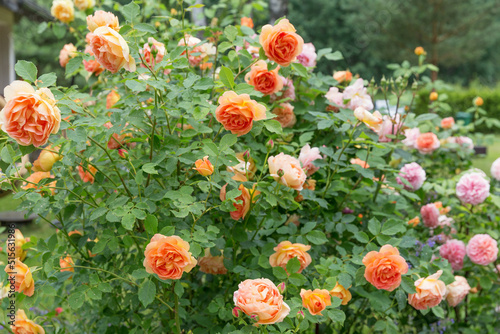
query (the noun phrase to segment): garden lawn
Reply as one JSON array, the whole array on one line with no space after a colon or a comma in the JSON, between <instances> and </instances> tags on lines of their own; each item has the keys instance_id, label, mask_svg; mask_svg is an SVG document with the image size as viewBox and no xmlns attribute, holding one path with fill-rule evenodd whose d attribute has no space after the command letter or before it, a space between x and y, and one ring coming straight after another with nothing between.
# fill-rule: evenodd
<instances>
[{"instance_id":1,"label":"garden lawn","mask_svg":"<svg viewBox=\"0 0 500 334\"><path fill-rule=\"evenodd\" d=\"M500 158L500 135L497 135L494 140L493 144L488 145L487 155L478 156L473 159L473 166L482 170L491 178L490 172L491 164L498 158Z\"/></svg>"}]
</instances>

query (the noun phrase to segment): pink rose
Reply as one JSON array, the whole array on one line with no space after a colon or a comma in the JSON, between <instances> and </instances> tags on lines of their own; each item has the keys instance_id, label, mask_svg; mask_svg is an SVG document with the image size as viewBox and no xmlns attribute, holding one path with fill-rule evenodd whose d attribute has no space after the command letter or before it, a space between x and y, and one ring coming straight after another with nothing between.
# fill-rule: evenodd
<instances>
[{"instance_id":1,"label":"pink rose","mask_svg":"<svg viewBox=\"0 0 500 334\"><path fill-rule=\"evenodd\" d=\"M306 174L302 168L299 160L289 155L285 155L284 153L281 153L276 156L269 157L268 161L269 167L269 171L272 177L278 182L286 186L299 191L303 189L303 186L306 180ZM278 171L284 175L280 177L278 174Z\"/></svg>"},{"instance_id":2,"label":"pink rose","mask_svg":"<svg viewBox=\"0 0 500 334\"><path fill-rule=\"evenodd\" d=\"M135 59L130 55L129 47L127 43L119 33L113 29L107 26L103 26L94 30L92 35L90 38L90 45L96 59L103 67L113 73L118 72L123 66L127 71L134 72L136 69Z\"/></svg>"},{"instance_id":3,"label":"pink rose","mask_svg":"<svg viewBox=\"0 0 500 334\"><path fill-rule=\"evenodd\" d=\"M345 88L343 95L343 100L349 100L347 107L352 110L354 110L359 107L362 107L368 111L373 109L373 103L371 97L367 92L366 88L364 87L364 83L363 79L359 78L351 85Z\"/></svg>"},{"instance_id":4,"label":"pink rose","mask_svg":"<svg viewBox=\"0 0 500 334\"><path fill-rule=\"evenodd\" d=\"M311 148L309 144L306 144L301 150L299 155L299 159L304 169L307 173L307 175L311 175L320 169L317 167L313 164L314 161L319 159L323 159L323 158L320 153L319 148L315 147Z\"/></svg>"},{"instance_id":5,"label":"pink rose","mask_svg":"<svg viewBox=\"0 0 500 334\"><path fill-rule=\"evenodd\" d=\"M399 175L397 178L397 183L403 185L406 190L415 191L421 188L422 185L426 179L426 173L424 169L416 162L412 162L412 163L404 165L401 169ZM401 181L401 177L405 179L411 184L411 187L405 184Z\"/></svg>"},{"instance_id":6,"label":"pink rose","mask_svg":"<svg viewBox=\"0 0 500 334\"><path fill-rule=\"evenodd\" d=\"M481 173L476 172L472 172L462 176L456 186L456 194L459 199L464 203L475 205L481 204L490 194L489 192L490 188L490 184Z\"/></svg>"},{"instance_id":7,"label":"pink rose","mask_svg":"<svg viewBox=\"0 0 500 334\"><path fill-rule=\"evenodd\" d=\"M140 53L146 64L154 70L155 65L162 61L165 55L165 45L151 37L148 38L148 43L145 43L142 49L139 50ZM145 65L141 63L141 67L146 67Z\"/></svg>"},{"instance_id":8,"label":"pink rose","mask_svg":"<svg viewBox=\"0 0 500 334\"><path fill-rule=\"evenodd\" d=\"M439 219L440 213L437 207L432 203L425 205L420 210L424 224L426 227L433 228L437 227L439 223Z\"/></svg>"},{"instance_id":9,"label":"pink rose","mask_svg":"<svg viewBox=\"0 0 500 334\"><path fill-rule=\"evenodd\" d=\"M64 46L61 50L59 56L59 62L61 66L62 67L66 67L66 66L69 61L69 60L77 55L77 50L75 46L71 43L65 45Z\"/></svg>"},{"instance_id":10,"label":"pink rose","mask_svg":"<svg viewBox=\"0 0 500 334\"><path fill-rule=\"evenodd\" d=\"M463 261L465 257L466 252L465 243L459 240L453 239L449 240L439 248L440 256L448 261L454 270L461 270L463 266Z\"/></svg>"},{"instance_id":11,"label":"pink rose","mask_svg":"<svg viewBox=\"0 0 500 334\"><path fill-rule=\"evenodd\" d=\"M446 299L449 305L453 307L457 306L467 295L471 289L470 285L468 284L467 279L461 276L455 276L455 281L447 286L446 289L447 290Z\"/></svg>"},{"instance_id":12,"label":"pink rose","mask_svg":"<svg viewBox=\"0 0 500 334\"><path fill-rule=\"evenodd\" d=\"M188 46L188 56L189 62L191 66L199 66L202 61L207 60L209 56L214 55L215 53L215 47L210 43L204 43L202 44L201 40L188 34L186 34L184 38L183 38L178 42L178 46ZM185 52L182 53L184 56Z\"/></svg>"},{"instance_id":13,"label":"pink rose","mask_svg":"<svg viewBox=\"0 0 500 334\"><path fill-rule=\"evenodd\" d=\"M379 141L382 142L392 142L393 138L388 138L387 135L396 135L400 129L401 125L400 115L398 113L394 119L393 119L388 115L384 115L382 119L383 119L383 121L378 132L377 132L379 136Z\"/></svg>"},{"instance_id":14,"label":"pink rose","mask_svg":"<svg viewBox=\"0 0 500 334\"><path fill-rule=\"evenodd\" d=\"M429 133L424 133L420 135L417 139L415 143L415 146L421 154L429 154L436 150L436 149L440 147L440 142L436 135L434 133L428 132Z\"/></svg>"},{"instance_id":15,"label":"pink rose","mask_svg":"<svg viewBox=\"0 0 500 334\"><path fill-rule=\"evenodd\" d=\"M240 283L237 291L234 292L233 300L236 306L244 313L249 316L254 316L257 321L255 325L264 324L272 324L282 322L287 315L289 314L290 310L289 306L283 301L283 297L274 283L268 279L248 279Z\"/></svg>"},{"instance_id":16,"label":"pink rose","mask_svg":"<svg viewBox=\"0 0 500 334\"><path fill-rule=\"evenodd\" d=\"M279 100L288 99L292 101L296 100L295 90L294 83L293 85L293 80L288 78L288 79L282 76L279 76L281 79L283 83L283 87L281 91L281 96L278 97L275 93L270 96L270 102L275 102Z\"/></svg>"},{"instance_id":17,"label":"pink rose","mask_svg":"<svg viewBox=\"0 0 500 334\"><path fill-rule=\"evenodd\" d=\"M346 107L344 103L343 93L339 92L339 89L336 87L331 87L325 96L325 97L330 103L334 104L339 107L344 108Z\"/></svg>"},{"instance_id":18,"label":"pink rose","mask_svg":"<svg viewBox=\"0 0 500 334\"><path fill-rule=\"evenodd\" d=\"M442 274L442 270L440 270L434 274L427 277L418 279L415 283L416 293L414 294L409 294L408 303L416 309L421 310L434 307L438 305L442 300L445 295L446 291L446 286L444 282L438 279Z\"/></svg>"},{"instance_id":19,"label":"pink rose","mask_svg":"<svg viewBox=\"0 0 500 334\"><path fill-rule=\"evenodd\" d=\"M468 256L472 262L481 265L487 265L497 260L498 250L497 241L487 234L477 234L469 240L466 249Z\"/></svg>"},{"instance_id":20,"label":"pink rose","mask_svg":"<svg viewBox=\"0 0 500 334\"><path fill-rule=\"evenodd\" d=\"M4 89L4 95L7 102L5 106L0 112L0 121L1 129L17 142L19 145L26 146L33 145L37 147L45 145L49 139L50 135L58 132L61 120L60 110L56 105L55 99L51 91L47 88L42 88L36 91L29 83L16 80Z\"/></svg>"},{"instance_id":21,"label":"pink rose","mask_svg":"<svg viewBox=\"0 0 500 334\"><path fill-rule=\"evenodd\" d=\"M498 158L492 163L490 171L492 177L498 181L500 181L500 158Z\"/></svg>"},{"instance_id":22,"label":"pink rose","mask_svg":"<svg viewBox=\"0 0 500 334\"><path fill-rule=\"evenodd\" d=\"M441 127L444 129L450 129L454 126L455 122L453 117L448 117L441 120Z\"/></svg>"},{"instance_id":23,"label":"pink rose","mask_svg":"<svg viewBox=\"0 0 500 334\"><path fill-rule=\"evenodd\" d=\"M313 44L311 43L304 43L303 46L302 52L297 57L297 59L303 66L308 67L314 67L316 64L316 60L317 56L315 48Z\"/></svg>"},{"instance_id":24,"label":"pink rose","mask_svg":"<svg viewBox=\"0 0 500 334\"><path fill-rule=\"evenodd\" d=\"M421 134L419 128L410 128L412 129L408 129L404 130L404 135L407 137L401 142L405 145L410 148L412 148L416 149L416 142L418 138Z\"/></svg>"}]
</instances>

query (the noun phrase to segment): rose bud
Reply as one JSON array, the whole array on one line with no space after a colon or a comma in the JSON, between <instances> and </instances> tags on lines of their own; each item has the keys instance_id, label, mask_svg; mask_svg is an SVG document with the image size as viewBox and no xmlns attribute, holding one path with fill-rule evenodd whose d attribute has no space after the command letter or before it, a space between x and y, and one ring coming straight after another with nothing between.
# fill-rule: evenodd
<instances>
[{"instance_id":1,"label":"rose bud","mask_svg":"<svg viewBox=\"0 0 500 334\"><path fill-rule=\"evenodd\" d=\"M301 310L297 312L297 318L300 319L304 319L305 317L304 311L302 310Z\"/></svg>"},{"instance_id":2,"label":"rose bud","mask_svg":"<svg viewBox=\"0 0 500 334\"><path fill-rule=\"evenodd\" d=\"M58 315L63 312L63 309L61 307L57 307L55 310L56 315Z\"/></svg>"},{"instance_id":3,"label":"rose bud","mask_svg":"<svg viewBox=\"0 0 500 334\"><path fill-rule=\"evenodd\" d=\"M279 177L283 177L284 175L284 171L281 169L280 168L277 172L277 174Z\"/></svg>"},{"instance_id":4,"label":"rose bud","mask_svg":"<svg viewBox=\"0 0 500 334\"><path fill-rule=\"evenodd\" d=\"M237 318L241 316L240 315L241 309L238 307L234 307L232 311L233 316Z\"/></svg>"},{"instance_id":5,"label":"rose bud","mask_svg":"<svg viewBox=\"0 0 500 334\"><path fill-rule=\"evenodd\" d=\"M251 315L250 317L253 322L258 322L259 320L259 316L254 314L255 315Z\"/></svg>"},{"instance_id":6,"label":"rose bud","mask_svg":"<svg viewBox=\"0 0 500 334\"><path fill-rule=\"evenodd\" d=\"M193 169L197 171L203 176L210 176L214 171L214 167L210 161L208 160L208 156L206 156L202 159L198 159L195 163L196 168Z\"/></svg>"},{"instance_id":7,"label":"rose bud","mask_svg":"<svg viewBox=\"0 0 500 334\"><path fill-rule=\"evenodd\" d=\"M280 293L282 294L284 293L286 289L286 285L285 282L283 282L279 284L278 283L277 287Z\"/></svg>"},{"instance_id":8,"label":"rose bud","mask_svg":"<svg viewBox=\"0 0 500 334\"><path fill-rule=\"evenodd\" d=\"M274 142L271 138L267 143L266 146L268 149L269 150L273 149L274 147Z\"/></svg>"},{"instance_id":9,"label":"rose bud","mask_svg":"<svg viewBox=\"0 0 500 334\"><path fill-rule=\"evenodd\" d=\"M128 159L129 155L127 150L123 149L118 149L118 155L123 159Z\"/></svg>"}]
</instances>

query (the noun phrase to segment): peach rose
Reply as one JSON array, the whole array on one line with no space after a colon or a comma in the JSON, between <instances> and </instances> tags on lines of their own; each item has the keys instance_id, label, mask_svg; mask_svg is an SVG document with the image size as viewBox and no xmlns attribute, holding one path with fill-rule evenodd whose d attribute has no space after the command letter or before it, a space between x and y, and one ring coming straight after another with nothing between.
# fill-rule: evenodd
<instances>
[{"instance_id":1,"label":"peach rose","mask_svg":"<svg viewBox=\"0 0 500 334\"><path fill-rule=\"evenodd\" d=\"M249 28L253 29L254 25L252 18L248 17L243 17L242 16L240 25L243 26L249 27Z\"/></svg>"},{"instance_id":2,"label":"peach rose","mask_svg":"<svg viewBox=\"0 0 500 334\"><path fill-rule=\"evenodd\" d=\"M274 283L268 279L261 278L263 279L248 279L240 283L237 291L234 292L233 300L236 306L244 313L249 316L253 316L257 320L255 324L256 326L262 324L272 324L282 322L287 315L289 314L290 310L289 306L283 301L283 297Z\"/></svg>"},{"instance_id":3,"label":"peach rose","mask_svg":"<svg viewBox=\"0 0 500 334\"><path fill-rule=\"evenodd\" d=\"M24 238L23 234L22 233L19 229L15 229L14 235L15 245L15 251L14 249L15 254L15 258L17 258L21 261L24 261L27 255L27 250L21 248L25 243L29 242L29 238ZM10 253L11 252L11 248L10 250L9 247L8 242L7 244L6 251L7 249Z\"/></svg>"},{"instance_id":4,"label":"peach rose","mask_svg":"<svg viewBox=\"0 0 500 334\"><path fill-rule=\"evenodd\" d=\"M238 160L238 164L234 166L229 166L226 168L228 172L234 173L233 180L241 182L247 182L248 180L252 180L257 170L254 160L250 157L249 155L245 161L244 152L240 152L235 154L235 155Z\"/></svg>"},{"instance_id":5,"label":"peach rose","mask_svg":"<svg viewBox=\"0 0 500 334\"><path fill-rule=\"evenodd\" d=\"M113 133L109 140L108 141L107 145L108 149L113 150L118 149L126 144L129 148L134 148L136 144L135 142L130 142L127 138L133 137L134 136L130 133L123 133L126 130L122 130L121 134ZM108 122L103 125L108 129L111 129L114 125L110 122ZM127 123L124 125L126 126L129 124Z\"/></svg>"},{"instance_id":6,"label":"peach rose","mask_svg":"<svg viewBox=\"0 0 500 334\"><path fill-rule=\"evenodd\" d=\"M69 23L73 21L74 19L74 6L72 1L70 0L54 0L52 4L51 11L51 15L60 21L64 23Z\"/></svg>"},{"instance_id":7,"label":"peach rose","mask_svg":"<svg viewBox=\"0 0 500 334\"><path fill-rule=\"evenodd\" d=\"M483 98L482 98L478 96L479 97L474 98L473 103L474 105L479 107L483 105L484 103L484 102Z\"/></svg>"},{"instance_id":8,"label":"peach rose","mask_svg":"<svg viewBox=\"0 0 500 334\"><path fill-rule=\"evenodd\" d=\"M446 286L446 300L451 307L455 307L461 302L462 302L469 292L470 292L471 288L466 278L461 276L455 276L455 281L452 283Z\"/></svg>"},{"instance_id":9,"label":"peach rose","mask_svg":"<svg viewBox=\"0 0 500 334\"><path fill-rule=\"evenodd\" d=\"M352 299L352 295L349 290L349 288L347 289L337 282L334 288L329 292L332 297L336 297L340 298L342 302L340 303L343 305L347 305L348 302Z\"/></svg>"},{"instance_id":10,"label":"peach rose","mask_svg":"<svg viewBox=\"0 0 500 334\"><path fill-rule=\"evenodd\" d=\"M301 289L300 295L302 299L302 303L303 307L307 308L312 315L322 315L321 313L326 307L331 305L331 297L328 290L322 289L309 290Z\"/></svg>"},{"instance_id":11,"label":"peach rose","mask_svg":"<svg viewBox=\"0 0 500 334\"><path fill-rule=\"evenodd\" d=\"M352 164L355 164L361 166L363 168L368 168L370 167L368 163L367 165L367 162L362 160L358 158L354 158L350 160L351 165Z\"/></svg>"},{"instance_id":12,"label":"peach rose","mask_svg":"<svg viewBox=\"0 0 500 334\"><path fill-rule=\"evenodd\" d=\"M158 63L162 61L165 55L166 50L165 49L165 45L151 37L148 38L148 43L145 43L142 49L139 50L140 54L141 54L144 61L147 65L153 69ZM145 65L141 63L141 67L146 67Z\"/></svg>"},{"instance_id":13,"label":"peach rose","mask_svg":"<svg viewBox=\"0 0 500 334\"><path fill-rule=\"evenodd\" d=\"M78 166L78 170L79 176L84 183L90 182L89 183L93 184L95 179L94 177L97 171L97 169L93 166L89 164L85 169L80 165Z\"/></svg>"},{"instance_id":14,"label":"peach rose","mask_svg":"<svg viewBox=\"0 0 500 334\"><path fill-rule=\"evenodd\" d=\"M362 107L357 107L354 111L354 115L358 120L362 122L373 131L378 133L381 130L383 122L383 118L379 111L375 111L373 114L368 111Z\"/></svg>"},{"instance_id":15,"label":"peach rose","mask_svg":"<svg viewBox=\"0 0 500 334\"><path fill-rule=\"evenodd\" d=\"M43 186L38 186L38 183L42 180L48 178L52 179L55 177L49 173L51 172L34 172L25 180L29 182L24 182L22 187L24 190L31 189L38 189L36 190L42 189L45 187L54 188L56 185L56 181L50 183ZM54 189L51 189L52 194L54 194Z\"/></svg>"},{"instance_id":16,"label":"peach rose","mask_svg":"<svg viewBox=\"0 0 500 334\"><path fill-rule=\"evenodd\" d=\"M117 31L119 30L119 21L117 17L112 13L99 10L92 15L88 15L86 19L88 28L90 32L94 32L97 28L102 27L108 27Z\"/></svg>"},{"instance_id":17,"label":"peach rose","mask_svg":"<svg viewBox=\"0 0 500 334\"><path fill-rule=\"evenodd\" d=\"M271 60L274 61L280 65L285 67L289 66L291 62L295 61L296 57L301 54L304 42L301 36L297 35L295 29L288 19L282 19L279 23L274 26L268 25L263 26L259 39L259 41L263 48L267 57Z\"/></svg>"},{"instance_id":18,"label":"peach rose","mask_svg":"<svg viewBox=\"0 0 500 334\"><path fill-rule=\"evenodd\" d=\"M455 122L453 117L448 117L441 120L441 127L444 129L450 129L454 126Z\"/></svg>"},{"instance_id":19,"label":"peach rose","mask_svg":"<svg viewBox=\"0 0 500 334\"><path fill-rule=\"evenodd\" d=\"M12 271L9 269L10 265L5 266L5 271L9 276L9 280L12 276L15 280L15 291L21 293L25 294L26 296L31 297L34 293L35 283L32 277L32 274L28 266L27 266L18 259L15 259L15 263L14 268Z\"/></svg>"},{"instance_id":20,"label":"peach rose","mask_svg":"<svg viewBox=\"0 0 500 334\"><path fill-rule=\"evenodd\" d=\"M226 91L218 100L219 105L215 112L216 119L224 126L224 128L239 136L246 134L252 129L253 121L263 120L266 119L266 107L263 105L258 103L250 98L249 94L243 94L239 95L232 91Z\"/></svg>"},{"instance_id":21,"label":"peach rose","mask_svg":"<svg viewBox=\"0 0 500 334\"><path fill-rule=\"evenodd\" d=\"M409 226L415 227L420 223L420 219L418 216L412 219L407 222Z\"/></svg>"},{"instance_id":22,"label":"peach rose","mask_svg":"<svg viewBox=\"0 0 500 334\"><path fill-rule=\"evenodd\" d=\"M283 128L290 128L294 126L296 122L296 117L294 113L294 108L291 104L287 103L281 103L281 104L272 110L272 112L276 115L275 119L280 123Z\"/></svg>"},{"instance_id":23,"label":"peach rose","mask_svg":"<svg viewBox=\"0 0 500 334\"><path fill-rule=\"evenodd\" d=\"M33 171L38 172L49 172L52 168L55 163L63 158L62 156L55 152L59 151L59 147L51 148L53 147L49 146L47 148L42 150L39 156L33 164Z\"/></svg>"},{"instance_id":24,"label":"peach rose","mask_svg":"<svg viewBox=\"0 0 500 334\"><path fill-rule=\"evenodd\" d=\"M195 164L196 168L192 168L196 171L203 176L208 176L212 175L214 171L214 167L210 161L209 162L208 156L206 156L201 159L196 160Z\"/></svg>"},{"instance_id":25,"label":"peach rose","mask_svg":"<svg viewBox=\"0 0 500 334\"><path fill-rule=\"evenodd\" d=\"M431 92L429 96L430 101L436 101L438 98L438 93L436 92Z\"/></svg>"},{"instance_id":26,"label":"peach rose","mask_svg":"<svg viewBox=\"0 0 500 334\"><path fill-rule=\"evenodd\" d=\"M98 61L96 60L94 54L90 45L87 45L84 51L86 53L91 55L95 58L90 60L83 60L83 64L86 71L90 73L94 73L97 76L104 71L104 69Z\"/></svg>"},{"instance_id":27,"label":"peach rose","mask_svg":"<svg viewBox=\"0 0 500 334\"><path fill-rule=\"evenodd\" d=\"M353 76L351 72L348 70L344 71L338 71L334 72L333 77L338 83L342 83L345 82L347 83L351 81Z\"/></svg>"},{"instance_id":28,"label":"peach rose","mask_svg":"<svg viewBox=\"0 0 500 334\"><path fill-rule=\"evenodd\" d=\"M283 87L283 81L278 73L279 69L279 66L272 70L268 71L267 63L263 60L258 60L255 64L251 66L251 70L246 74L245 79L246 82L254 87L254 89L266 95L274 94L280 91Z\"/></svg>"},{"instance_id":29,"label":"peach rose","mask_svg":"<svg viewBox=\"0 0 500 334\"><path fill-rule=\"evenodd\" d=\"M60 258L59 262L61 269L60 271L63 272L74 272L74 262L71 256L68 255L68 256Z\"/></svg>"},{"instance_id":30,"label":"peach rose","mask_svg":"<svg viewBox=\"0 0 500 334\"><path fill-rule=\"evenodd\" d=\"M408 295L408 303L416 309L418 310L422 310L436 306L441 302L444 297L446 293L446 286L444 282L438 279L444 271L440 270L434 274L427 277L418 279L415 283L416 293Z\"/></svg>"},{"instance_id":31,"label":"peach rose","mask_svg":"<svg viewBox=\"0 0 500 334\"><path fill-rule=\"evenodd\" d=\"M10 326L11 331L15 334L46 334L43 328L27 318L25 311L21 309L17 311L15 319L14 324Z\"/></svg>"},{"instance_id":32,"label":"peach rose","mask_svg":"<svg viewBox=\"0 0 500 334\"><path fill-rule=\"evenodd\" d=\"M414 52L417 56L424 55L425 53L425 51L423 47L419 46L415 48Z\"/></svg>"},{"instance_id":33,"label":"peach rose","mask_svg":"<svg viewBox=\"0 0 500 334\"><path fill-rule=\"evenodd\" d=\"M276 156L272 156L268 158L269 170L270 174L275 180L283 185L288 187L299 191L303 189L303 186L306 180L306 174L302 168L299 160L289 155L285 155L284 153L281 153ZM278 172L283 173L283 175L279 177Z\"/></svg>"},{"instance_id":34,"label":"peach rose","mask_svg":"<svg viewBox=\"0 0 500 334\"><path fill-rule=\"evenodd\" d=\"M427 132L429 133L424 133L420 135L417 139L415 143L415 146L421 154L429 154L436 150L436 149L440 147L440 142L436 135L431 132Z\"/></svg>"},{"instance_id":35,"label":"peach rose","mask_svg":"<svg viewBox=\"0 0 500 334\"><path fill-rule=\"evenodd\" d=\"M303 186L303 189L308 190L314 191L316 187L316 182L318 182L314 179L307 179Z\"/></svg>"},{"instance_id":36,"label":"peach rose","mask_svg":"<svg viewBox=\"0 0 500 334\"><path fill-rule=\"evenodd\" d=\"M201 272L214 275L226 274L227 270L224 265L223 261L224 257L222 256L211 256L209 248L205 248L205 252L203 257L199 258L198 263Z\"/></svg>"},{"instance_id":37,"label":"peach rose","mask_svg":"<svg viewBox=\"0 0 500 334\"><path fill-rule=\"evenodd\" d=\"M4 131L20 145L25 146L33 145L36 147L42 146L46 144L51 134L55 134L58 132L61 120L60 111L56 104L55 98L50 90L45 87L35 91L31 85L23 81L15 81L5 88L4 92L6 103L5 107L0 111L0 122L2 131Z\"/></svg>"},{"instance_id":38,"label":"peach rose","mask_svg":"<svg viewBox=\"0 0 500 334\"><path fill-rule=\"evenodd\" d=\"M166 236L159 234L155 234L146 248L144 253L145 257L143 264L147 272L153 274L157 274L159 278L164 280L169 279L181 279L183 272L189 272L196 266L197 261L189 251L190 245L179 237L177 236Z\"/></svg>"},{"instance_id":39,"label":"peach rose","mask_svg":"<svg viewBox=\"0 0 500 334\"><path fill-rule=\"evenodd\" d=\"M362 261L366 267L364 276L368 282L369 282L377 288L389 291L392 291L398 287L401 283L401 275L406 274L408 270L408 265L403 257L400 256L398 249L390 245L385 245L381 247L380 252L372 251L366 254Z\"/></svg>"},{"instance_id":40,"label":"peach rose","mask_svg":"<svg viewBox=\"0 0 500 334\"><path fill-rule=\"evenodd\" d=\"M256 196L261 193L254 190L255 189L250 190L244 187L241 183L238 188L242 194L234 199L236 201L233 205L237 210L230 212L231 217L235 220L244 219L250 209L250 202L251 200L255 201ZM226 200L226 188L227 184L221 188L220 194L220 198L223 202Z\"/></svg>"},{"instance_id":41,"label":"peach rose","mask_svg":"<svg viewBox=\"0 0 500 334\"><path fill-rule=\"evenodd\" d=\"M120 100L120 96L115 90L111 90L111 91L106 97L106 109L110 109Z\"/></svg>"},{"instance_id":42,"label":"peach rose","mask_svg":"<svg viewBox=\"0 0 500 334\"><path fill-rule=\"evenodd\" d=\"M84 11L88 9L93 8L95 5L95 1L93 0L73 0L75 5L79 10Z\"/></svg>"},{"instance_id":43,"label":"peach rose","mask_svg":"<svg viewBox=\"0 0 500 334\"><path fill-rule=\"evenodd\" d=\"M191 66L198 66L204 61L206 62L210 56L215 54L216 50L215 46L211 43L204 43L202 44L201 40L186 33L184 37L178 42L178 46L186 46L191 50L188 50L188 59ZM185 55L185 50L184 52L180 55Z\"/></svg>"},{"instance_id":44,"label":"peach rose","mask_svg":"<svg viewBox=\"0 0 500 334\"><path fill-rule=\"evenodd\" d=\"M283 241L277 245L274 249L275 253L270 256L269 260L271 267L277 267L279 266L286 270L286 266L289 260L293 258L297 258L300 263L300 268L297 273L301 273L312 261L311 256L306 252L311 249L311 246L298 243L293 244L289 241Z\"/></svg>"},{"instance_id":45,"label":"peach rose","mask_svg":"<svg viewBox=\"0 0 500 334\"><path fill-rule=\"evenodd\" d=\"M61 66L62 67L66 67L66 66L70 59L75 57L77 54L77 50L75 46L71 43L67 44L65 44L63 48L61 50L59 56L59 62Z\"/></svg>"},{"instance_id":46,"label":"peach rose","mask_svg":"<svg viewBox=\"0 0 500 334\"><path fill-rule=\"evenodd\" d=\"M91 49L94 54L96 60L106 69L113 73L118 72L123 66L127 71L134 72L136 69L135 59L130 55L129 47L127 43L119 33L113 29L107 26L101 26L94 30L90 38L90 43Z\"/></svg>"}]
</instances>

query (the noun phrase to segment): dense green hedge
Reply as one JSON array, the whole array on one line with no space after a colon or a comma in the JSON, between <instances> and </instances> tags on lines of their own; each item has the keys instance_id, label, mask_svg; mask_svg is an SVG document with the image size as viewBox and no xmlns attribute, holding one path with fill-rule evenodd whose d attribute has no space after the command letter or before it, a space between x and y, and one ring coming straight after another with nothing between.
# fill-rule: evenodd
<instances>
[{"instance_id":1,"label":"dense green hedge","mask_svg":"<svg viewBox=\"0 0 500 334\"><path fill-rule=\"evenodd\" d=\"M485 87L457 88L447 91L437 91L442 98L446 94L447 98L444 102L448 103L451 107L450 112L444 111L440 112L441 116L446 117L451 116L455 116L457 111L465 111L473 105L473 99L478 96L482 97L484 101L482 108L488 112L488 117L495 118L500 120L500 86L493 88ZM416 102L416 106L415 110L416 114L419 114L427 112L427 106L429 103L429 97L430 91L426 90L420 90ZM478 131L486 133L490 133L498 131L497 129L493 128L490 129L484 125L477 128Z\"/></svg>"}]
</instances>

